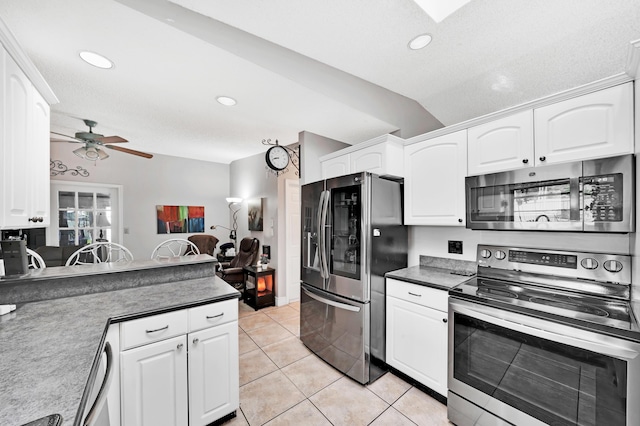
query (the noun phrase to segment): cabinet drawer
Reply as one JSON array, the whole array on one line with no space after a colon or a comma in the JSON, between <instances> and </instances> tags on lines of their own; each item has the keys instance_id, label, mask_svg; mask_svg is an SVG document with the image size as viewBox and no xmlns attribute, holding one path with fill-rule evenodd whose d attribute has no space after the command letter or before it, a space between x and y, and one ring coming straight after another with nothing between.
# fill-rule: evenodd
<instances>
[{"instance_id":1,"label":"cabinet drawer","mask_svg":"<svg viewBox=\"0 0 640 426\"><path fill-rule=\"evenodd\" d=\"M448 312L448 291L419 285L393 279L386 279L387 295L428 307L444 312Z\"/></svg>"},{"instance_id":2,"label":"cabinet drawer","mask_svg":"<svg viewBox=\"0 0 640 426\"><path fill-rule=\"evenodd\" d=\"M238 301L234 299L221 302L213 303L189 309L189 331L193 331L238 320Z\"/></svg>"},{"instance_id":3,"label":"cabinet drawer","mask_svg":"<svg viewBox=\"0 0 640 426\"><path fill-rule=\"evenodd\" d=\"M121 324L121 349L124 350L134 347L151 343L187 333L188 329L188 319L187 310L181 310L125 322Z\"/></svg>"}]
</instances>

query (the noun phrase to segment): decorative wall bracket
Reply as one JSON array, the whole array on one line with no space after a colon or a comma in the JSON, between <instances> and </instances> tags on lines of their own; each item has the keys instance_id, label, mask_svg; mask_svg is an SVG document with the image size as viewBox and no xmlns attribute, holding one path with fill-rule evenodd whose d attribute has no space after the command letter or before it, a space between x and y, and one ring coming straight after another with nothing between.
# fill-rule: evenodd
<instances>
[{"instance_id":1,"label":"decorative wall bracket","mask_svg":"<svg viewBox=\"0 0 640 426\"><path fill-rule=\"evenodd\" d=\"M296 148L289 148L288 146L280 145L276 139L274 143L271 139L263 139L262 142L263 145L272 146L279 146L285 149L290 159L289 164L285 169L278 171L274 170L266 165L265 169L276 176L287 173L290 169L289 166L293 166L295 169L295 175L300 177L299 154L300 145L297 145Z\"/></svg>"},{"instance_id":2,"label":"decorative wall bracket","mask_svg":"<svg viewBox=\"0 0 640 426\"><path fill-rule=\"evenodd\" d=\"M78 166L74 169L70 169L64 164L63 164L61 160L50 160L50 176L64 175L68 173L74 176L88 177L90 174L88 171L80 166Z\"/></svg>"}]
</instances>

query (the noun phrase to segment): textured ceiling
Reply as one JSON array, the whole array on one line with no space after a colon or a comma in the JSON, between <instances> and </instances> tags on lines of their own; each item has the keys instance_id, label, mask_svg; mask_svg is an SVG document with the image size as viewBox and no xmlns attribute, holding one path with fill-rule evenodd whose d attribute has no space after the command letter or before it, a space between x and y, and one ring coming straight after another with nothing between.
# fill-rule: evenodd
<instances>
[{"instance_id":1,"label":"textured ceiling","mask_svg":"<svg viewBox=\"0 0 640 426\"><path fill-rule=\"evenodd\" d=\"M121 135L130 141L128 147L144 151L226 163L266 150L260 141L268 137L286 144L296 142L298 132L305 130L353 144L400 129L402 136L410 136L422 127L424 131L466 120L625 71L629 42L640 38L640 3L636 0L599 1L589 0L473 0L437 24L411 0L269 0L91 0L1 0L0 15L62 101L52 108L52 129L68 133L84 129L80 117L98 121L96 132ZM113 70L99 70L84 63L76 56L80 50L94 50L115 61ZM408 40L420 33L431 33L434 42L420 52L407 49ZM214 100L219 95L233 96L239 104L225 108Z\"/></svg>"}]
</instances>

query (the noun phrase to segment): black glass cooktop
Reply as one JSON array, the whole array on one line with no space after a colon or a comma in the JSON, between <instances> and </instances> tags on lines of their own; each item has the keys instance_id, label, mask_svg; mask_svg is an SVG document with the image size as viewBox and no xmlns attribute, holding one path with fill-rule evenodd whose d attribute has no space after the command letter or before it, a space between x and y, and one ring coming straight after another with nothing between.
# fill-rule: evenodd
<instances>
[{"instance_id":1,"label":"black glass cooktop","mask_svg":"<svg viewBox=\"0 0 640 426\"><path fill-rule=\"evenodd\" d=\"M477 277L462 284L454 289L455 294L466 295L473 299L480 299L488 302L493 301L517 307L526 308L528 312L535 311L543 312L583 321L629 330L633 328L634 320L630 305L628 301L588 295L584 295L569 291L539 287L532 285L527 285L481 277Z\"/></svg>"}]
</instances>

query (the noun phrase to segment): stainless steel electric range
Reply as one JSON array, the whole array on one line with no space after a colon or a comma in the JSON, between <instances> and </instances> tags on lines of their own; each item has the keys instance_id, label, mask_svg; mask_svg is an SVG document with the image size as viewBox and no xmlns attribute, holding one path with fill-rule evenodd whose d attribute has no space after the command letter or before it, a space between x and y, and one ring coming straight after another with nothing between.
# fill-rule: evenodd
<instances>
[{"instance_id":1,"label":"stainless steel electric range","mask_svg":"<svg viewBox=\"0 0 640 426\"><path fill-rule=\"evenodd\" d=\"M640 330L630 304L631 276L631 256L478 245L478 273L476 277L452 289L449 294L449 333L448 418L457 425L628 425L640 424Z\"/></svg>"}]
</instances>

